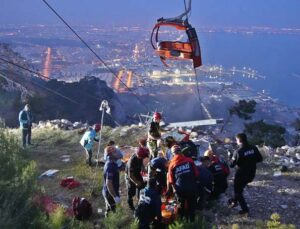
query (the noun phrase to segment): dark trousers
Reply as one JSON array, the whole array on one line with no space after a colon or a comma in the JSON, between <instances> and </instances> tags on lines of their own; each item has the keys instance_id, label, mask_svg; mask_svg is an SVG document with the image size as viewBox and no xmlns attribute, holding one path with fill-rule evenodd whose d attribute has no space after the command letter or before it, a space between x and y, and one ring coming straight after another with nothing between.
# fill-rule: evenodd
<instances>
[{"instance_id":1,"label":"dark trousers","mask_svg":"<svg viewBox=\"0 0 300 229\"><path fill-rule=\"evenodd\" d=\"M211 198L214 199L218 199L220 195L221 194L226 192L227 186L228 188L227 182L218 182L218 183L216 182L214 186L213 190L211 194Z\"/></svg>"},{"instance_id":2,"label":"dark trousers","mask_svg":"<svg viewBox=\"0 0 300 229\"><path fill-rule=\"evenodd\" d=\"M179 204L178 209L178 213L180 217L180 218L184 218L184 217L192 222L195 220L196 198L196 192L192 192L194 193L189 193L177 194L177 199Z\"/></svg>"},{"instance_id":3,"label":"dark trousers","mask_svg":"<svg viewBox=\"0 0 300 229\"><path fill-rule=\"evenodd\" d=\"M139 190L136 185L128 178L126 178L127 194L127 202L129 206L130 209L132 210L136 209L134 207L133 201L133 197L136 195L137 195L139 199L140 188Z\"/></svg>"},{"instance_id":4,"label":"dark trousers","mask_svg":"<svg viewBox=\"0 0 300 229\"><path fill-rule=\"evenodd\" d=\"M85 149L86 153L86 162L90 165L88 166L92 166L92 150L89 150Z\"/></svg>"},{"instance_id":5,"label":"dark trousers","mask_svg":"<svg viewBox=\"0 0 300 229\"><path fill-rule=\"evenodd\" d=\"M206 202L211 194L207 190L204 186L199 185L198 188L197 205L197 209L201 210L203 209Z\"/></svg>"},{"instance_id":6,"label":"dark trousers","mask_svg":"<svg viewBox=\"0 0 300 229\"><path fill-rule=\"evenodd\" d=\"M233 199L234 201L239 203L243 211L249 211L247 204L243 196L243 193L244 189L249 182L250 182L249 179L247 179L243 177L235 177L234 182L234 197Z\"/></svg>"},{"instance_id":7,"label":"dark trousers","mask_svg":"<svg viewBox=\"0 0 300 229\"><path fill-rule=\"evenodd\" d=\"M26 144L29 145L31 144L31 129L30 127L27 129L22 129L22 144L24 148L26 145Z\"/></svg>"},{"instance_id":8,"label":"dark trousers","mask_svg":"<svg viewBox=\"0 0 300 229\"><path fill-rule=\"evenodd\" d=\"M115 212L116 206L116 204L113 197L112 197L108 191L102 190L102 194L105 200L106 205L106 209L105 216L107 216L110 211Z\"/></svg>"}]
</instances>

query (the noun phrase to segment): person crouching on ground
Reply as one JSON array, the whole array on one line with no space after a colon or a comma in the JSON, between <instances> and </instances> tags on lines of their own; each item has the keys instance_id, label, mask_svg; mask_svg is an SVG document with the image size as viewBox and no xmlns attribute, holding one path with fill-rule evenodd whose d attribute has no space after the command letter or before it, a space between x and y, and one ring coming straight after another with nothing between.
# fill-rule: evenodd
<instances>
[{"instance_id":1,"label":"person crouching on ground","mask_svg":"<svg viewBox=\"0 0 300 229\"><path fill-rule=\"evenodd\" d=\"M248 143L246 134L242 133L236 134L236 140L239 147L234 153L230 165L233 169L236 165L237 168L234 179L234 197L227 202L230 208L237 206L237 203L239 203L242 210L238 214L248 214L249 210L246 202L243 196L243 191L247 184L253 181L256 173L256 164L262 161L263 159L259 151L256 146L253 146Z\"/></svg>"},{"instance_id":2,"label":"person crouching on ground","mask_svg":"<svg viewBox=\"0 0 300 229\"><path fill-rule=\"evenodd\" d=\"M107 160L104 167L103 176L103 185L102 194L105 200L106 206L105 218L106 217L107 217L109 212L115 212L116 206L116 205L120 203L119 186L120 185L119 178L119 170L118 166L116 162L117 158L115 158L113 152L109 151L107 155Z\"/></svg>"},{"instance_id":3,"label":"person crouching on ground","mask_svg":"<svg viewBox=\"0 0 300 229\"><path fill-rule=\"evenodd\" d=\"M86 154L86 162L90 165L88 166L92 166L92 150L94 142L94 141L98 142L99 140L97 136L97 134L100 130L101 129L101 125L100 124L96 124L92 127L89 127L87 131L84 134L80 141L80 144L84 147Z\"/></svg>"},{"instance_id":4,"label":"person crouching on ground","mask_svg":"<svg viewBox=\"0 0 300 229\"><path fill-rule=\"evenodd\" d=\"M143 162L145 158L149 157L149 152L148 148L144 147L139 147L136 153L134 153L128 161L126 165L125 172L125 177L127 189L127 202L131 210L135 210L133 202L133 198L136 194L137 193L139 198L139 191L145 187L145 184L142 176L141 173L144 167Z\"/></svg>"},{"instance_id":5,"label":"person crouching on ground","mask_svg":"<svg viewBox=\"0 0 300 229\"><path fill-rule=\"evenodd\" d=\"M220 194L225 193L225 192L228 187L227 180L227 176L223 169L222 168L221 162L217 158L216 156L212 156L213 154L211 150L207 150L204 154L205 158L209 158L210 160L208 167L208 168L211 172L213 175L213 190L211 194L211 199L218 199L220 195Z\"/></svg>"},{"instance_id":6,"label":"person crouching on ground","mask_svg":"<svg viewBox=\"0 0 300 229\"><path fill-rule=\"evenodd\" d=\"M149 179L153 179L156 180L156 187L159 192L161 194L166 191L167 185L167 183L166 179L167 175L168 161L163 157L156 157L151 160L149 164L150 164L149 168L150 170L149 175Z\"/></svg>"},{"instance_id":7,"label":"person crouching on ground","mask_svg":"<svg viewBox=\"0 0 300 229\"><path fill-rule=\"evenodd\" d=\"M147 186L145 189L141 190L139 202L136 210L135 211L135 217L138 219L139 229L148 229L150 228L150 224L152 224L152 228L156 228L158 229L162 228L161 219L162 219L161 210L161 205L162 205L160 193L159 192L156 188L156 181L157 180L149 178Z\"/></svg>"},{"instance_id":8,"label":"person crouching on ground","mask_svg":"<svg viewBox=\"0 0 300 229\"><path fill-rule=\"evenodd\" d=\"M199 175L197 181L198 196L197 201L197 207L200 211L201 210L204 208L206 202L210 196L212 192L213 188L213 175L209 169L208 168L210 164L210 160L209 157L205 157L201 158L201 165L197 167Z\"/></svg>"},{"instance_id":9,"label":"person crouching on ground","mask_svg":"<svg viewBox=\"0 0 300 229\"><path fill-rule=\"evenodd\" d=\"M172 148L172 152L174 156L170 162L168 170L167 180L168 184L168 190L172 187L178 202L179 202L178 211L181 218L185 217L187 220L194 221L195 217L195 213L197 193L196 179L198 176L198 171L194 162L191 158L185 157L181 152L181 147L175 144Z\"/></svg>"}]
</instances>

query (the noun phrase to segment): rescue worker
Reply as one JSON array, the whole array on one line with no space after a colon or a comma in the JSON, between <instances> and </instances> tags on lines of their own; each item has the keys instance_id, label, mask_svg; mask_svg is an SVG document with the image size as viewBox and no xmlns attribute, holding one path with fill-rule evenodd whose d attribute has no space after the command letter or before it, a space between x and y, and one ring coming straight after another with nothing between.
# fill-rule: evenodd
<instances>
[{"instance_id":1,"label":"rescue worker","mask_svg":"<svg viewBox=\"0 0 300 229\"><path fill-rule=\"evenodd\" d=\"M206 150L208 151L205 151L204 155L209 155L212 157L206 156L204 156L204 165L209 169L213 176L213 187L211 195L211 199L218 199L220 195L221 194L225 192L228 187L227 180L227 176L223 170L220 161L219 163L219 159L214 159L217 158L214 154L214 157L211 156L211 150Z\"/></svg>"},{"instance_id":2,"label":"rescue worker","mask_svg":"<svg viewBox=\"0 0 300 229\"><path fill-rule=\"evenodd\" d=\"M31 133L33 118L30 106L29 104L26 104L23 110L20 111L18 120L19 118L20 127L22 131L22 147L25 148L27 144L28 145L32 145L31 142Z\"/></svg>"},{"instance_id":3,"label":"rescue worker","mask_svg":"<svg viewBox=\"0 0 300 229\"><path fill-rule=\"evenodd\" d=\"M152 224L152 228L156 228L158 229L162 228L161 219L162 221L161 208L162 203L161 200L161 196L159 192L156 188L156 181L157 180L149 178L147 186L145 189L141 190L139 202L136 210L135 211L135 216L138 220L138 228L141 229L149 229Z\"/></svg>"},{"instance_id":4,"label":"rescue worker","mask_svg":"<svg viewBox=\"0 0 300 229\"><path fill-rule=\"evenodd\" d=\"M166 192L167 183L166 179L167 173L167 168L168 164L167 160L163 157L155 157L157 158L153 158L150 162L150 168L149 179L154 179L156 182L156 188L158 192L162 194L165 190Z\"/></svg>"},{"instance_id":5,"label":"rescue worker","mask_svg":"<svg viewBox=\"0 0 300 229\"><path fill-rule=\"evenodd\" d=\"M171 151L172 146L177 145L177 143L175 139L171 136L169 136L165 138L165 144L167 147L166 158L169 162L173 157L173 155Z\"/></svg>"},{"instance_id":6,"label":"rescue worker","mask_svg":"<svg viewBox=\"0 0 300 229\"><path fill-rule=\"evenodd\" d=\"M230 170L228 165L224 159L225 158L219 157L215 154L211 148L207 150L206 150L204 154L205 157L209 157L210 160L214 163L220 164L221 167L226 176L228 177L230 173Z\"/></svg>"},{"instance_id":7,"label":"rescue worker","mask_svg":"<svg viewBox=\"0 0 300 229\"><path fill-rule=\"evenodd\" d=\"M162 118L162 115L158 112L154 112L153 117L153 119L150 125L148 132L147 145L150 151L151 159L157 157L158 153L158 139L159 141L161 137L161 133L160 122Z\"/></svg>"},{"instance_id":8,"label":"rescue worker","mask_svg":"<svg viewBox=\"0 0 300 229\"><path fill-rule=\"evenodd\" d=\"M90 165L88 166L92 166L92 150L94 142L94 141L99 142L99 138L97 137L97 133L100 131L101 127L101 125L100 124L96 124L92 127L89 127L87 131L84 134L80 141L80 144L84 147L86 154L86 162Z\"/></svg>"},{"instance_id":9,"label":"rescue worker","mask_svg":"<svg viewBox=\"0 0 300 229\"><path fill-rule=\"evenodd\" d=\"M145 184L142 176L141 173L143 169L143 160L148 157L149 157L149 151L147 148L143 147L139 147L136 153L132 155L130 159L128 161L125 170L125 175L127 190L127 202L131 210L135 210L133 202L133 197L137 194L139 198L139 191L145 187Z\"/></svg>"},{"instance_id":10,"label":"rescue worker","mask_svg":"<svg viewBox=\"0 0 300 229\"><path fill-rule=\"evenodd\" d=\"M111 153L115 155L114 156L117 160L116 162L118 166L119 169L122 170L124 164L122 160L122 159L124 156L123 152L118 148L115 146L115 142L111 140L111 141L108 142L104 150L104 161L107 161L108 157L106 156Z\"/></svg>"},{"instance_id":11,"label":"rescue worker","mask_svg":"<svg viewBox=\"0 0 300 229\"><path fill-rule=\"evenodd\" d=\"M179 142L179 144L182 150L182 153L187 157L189 157L195 160L197 159L198 154L198 150L196 145L190 140L188 139L190 138L184 138L183 140Z\"/></svg>"},{"instance_id":12,"label":"rescue worker","mask_svg":"<svg viewBox=\"0 0 300 229\"><path fill-rule=\"evenodd\" d=\"M210 160L209 157L205 157L201 158L201 165L197 166L198 171L199 175L197 181L197 189L198 193L197 204L197 208L200 210L202 210L205 204L212 192L213 188L213 175L209 169L208 168L210 164Z\"/></svg>"},{"instance_id":13,"label":"rescue worker","mask_svg":"<svg viewBox=\"0 0 300 229\"><path fill-rule=\"evenodd\" d=\"M115 158L114 153L110 150L107 155L107 160L104 167L103 174L103 185L102 194L104 198L106 204L106 208L105 217L107 217L109 212L115 212L116 206L116 205L120 203L119 187L120 183L119 178L119 170L118 166L116 162L117 158Z\"/></svg>"},{"instance_id":14,"label":"rescue worker","mask_svg":"<svg viewBox=\"0 0 300 229\"><path fill-rule=\"evenodd\" d=\"M239 203L242 210L238 214L248 214L249 210L246 202L243 196L243 191L247 184L253 181L256 173L256 164L262 161L263 159L259 151L256 146L253 146L248 143L246 134L242 133L236 134L236 141L239 147L234 153L230 165L233 169L236 165L237 168L234 179L234 197L228 201L229 207L231 208L237 206L237 203Z\"/></svg>"},{"instance_id":15,"label":"rescue worker","mask_svg":"<svg viewBox=\"0 0 300 229\"><path fill-rule=\"evenodd\" d=\"M172 152L174 156L170 162L168 170L167 180L168 184L168 189L172 188L174 192L179 203L178 212L181 218L185 217L188 221L189 220L193 222L195 218L196 198L196 194L197 188L196 183L196 179L198 176L198 171L192 159L184 156L181 152L181 147L175 144L172 148Z\"/></svg>"}]
</instances>

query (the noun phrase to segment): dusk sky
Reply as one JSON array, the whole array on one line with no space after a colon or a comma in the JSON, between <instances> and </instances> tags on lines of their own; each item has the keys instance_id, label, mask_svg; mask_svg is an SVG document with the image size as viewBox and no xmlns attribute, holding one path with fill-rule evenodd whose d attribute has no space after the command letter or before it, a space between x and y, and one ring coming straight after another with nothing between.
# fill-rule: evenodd
<instances>
[{"instance_id":1,"label":"dusk sky","mask_svg":"<svg viewBox=\"0 0 300 229\"><path fill-rule=\"evenodd\" d=\"M183 0L82 0L48 0L51 5L69 22L73 25L87 25L91 24L96 25L140 25L151 26L156 19L163 16L168 17L176 16L183 11ZM300 0L199 0L193 0L193 9L191 21L195 26L263 26L300 28ZM56 17L45 5L41 0L0 0L0 24L61 24Z\"/></svg>"}]
</instances>

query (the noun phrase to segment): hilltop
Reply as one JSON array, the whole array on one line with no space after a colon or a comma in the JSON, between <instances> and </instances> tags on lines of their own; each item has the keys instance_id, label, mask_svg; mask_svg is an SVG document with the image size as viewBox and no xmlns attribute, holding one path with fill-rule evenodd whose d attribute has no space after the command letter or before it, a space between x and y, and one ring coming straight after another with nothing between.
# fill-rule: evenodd
<instances>
[{"instance_id":1,"label":"hilltop","mask_svg":"<svg viewBox=\"0 0 300 229\"><path fill-rule=\"evenodd\" d=\"M256 178L245 190L245 197L249 203L251 210L251 216L248 218L241 218L237 216L236 211L227 209L226 202L232 193L233 169L229 181L229 189L223 197L218 201L212 202L210 207L206 211L196 213L203 216L208 228L214 225L218 228L232 228L234 224L238 224L242 228L266 228L266 222L269 218L271 214L276 212L282 216L282 222L288 224L292 223L300 227L298 220L298 210L300 206L300 190L297 184L300 180L300 147L284 147L273 149L266 147L260 148L264 158L264 162L258 166L258 170ZM85 158L84 151L78 143L81 137L81 132L78 130L71 130L67 131L49 127L44 127L34 128L33 133L33 140L35 145L23 151L27 157L37 163L37 174L40 174L49 169L59 169L58 173L52 177L44 177L37 180L38 186L42 187L43 195L49 197L54 201L66 207L70 207L73 196L83 196L93 203L94 214L91 220L80 224L80 228L102 228L104 222L104 201L101 195L102 177L102 168L88 167L85 163ZM104 127L100 156L103 155L103 144L110 139L114 139L121 148L126 146L132 154L137 145L137 141L141 136L145 136L147 129L144 127L132 126L125 126L116 128ZM128 228L133 219L126 205L126 190L122 172L121 177L121 194L122 196L121 215L118 213L117 219L108 219L124 228ZM217 143L217 153L226 157L224 149L230 147L230 143L225 143L210 133L205 134L198 132L194 140L201 140L203 137L210 138L211 143ZM69 176L72 176L81 183L80 187L70 190L62 188L59 184L60 180ZM288 171L278 176L274 176L274 171L279 171L282 165L287 166ZM19 136L19 130L9 130L15 136ZM74 223L74 228L79 228L78 224ZM70 160L64 161L67 156ZM94 152L98 149L95 147Z\"/></svg>"}]
</instances>

